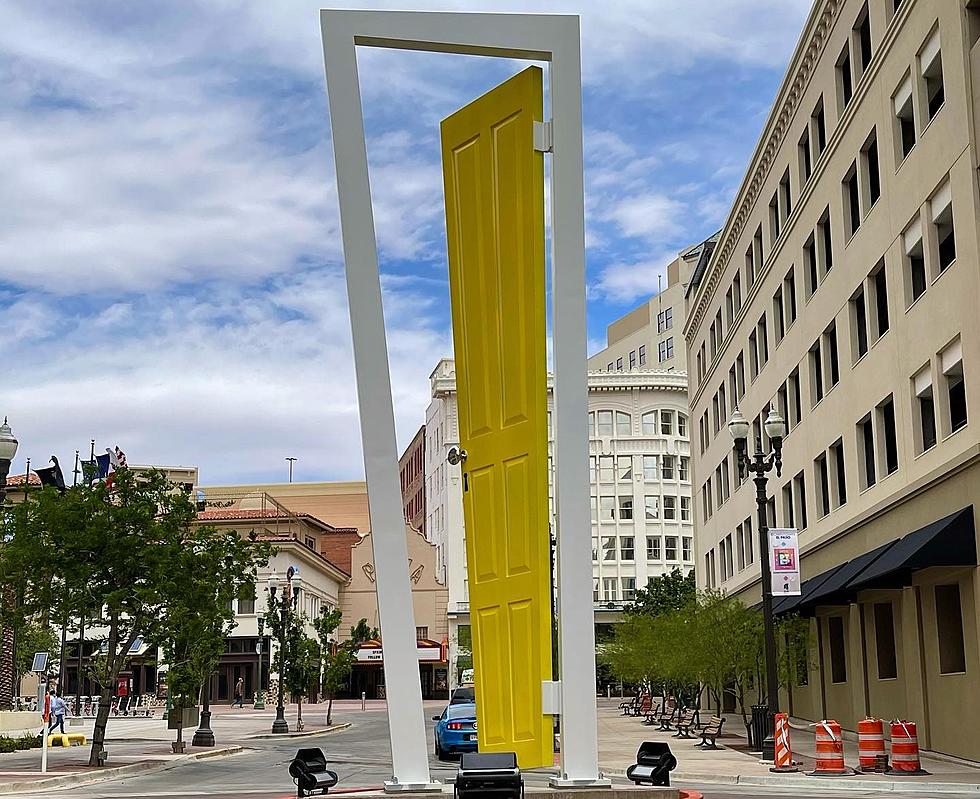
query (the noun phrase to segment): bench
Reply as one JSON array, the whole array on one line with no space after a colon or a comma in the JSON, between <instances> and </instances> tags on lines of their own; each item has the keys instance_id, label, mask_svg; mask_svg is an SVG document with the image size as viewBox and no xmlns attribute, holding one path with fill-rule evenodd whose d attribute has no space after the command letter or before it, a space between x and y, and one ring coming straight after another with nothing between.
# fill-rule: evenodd
<instances>
[{"instance_id":1,"label":"bench","mask_svg":"<svg viewBox=\"0 0 980 799\"><path fill-rule=\"evenodd\" d=\"M325 756L320 748L305 748L299 750L290 765L288 771L297 787L297 797L311 796L316 793L327 794L329 789L337 784L339 778L336 772L327 769Z\"/></svg>"},{"instance_id":2,"label":"bench","mask_svg":"<svg viewBox=\"0 0 980 799\"><path fill-rule=\"evenodd\" d=\"M659 726L659 731L670 731L675 720L675 715L678 721L681 719L682 709L679 705L675 707L669 706L665 709L657 716L656 721Z\"/></svg>"},{"instance_id":3,"label":"bench","mask_svg":"<svg viewBox=\"0 0 980 799\"><path fill-rule=\"evenodd\" d=\"M638 695L628 700L621 702L619 706L619 709L623 715L634 715L633 711L639 707L640 699Z\"/></svg>"},{"instance_id":4,"label":"bench","mask_svg":"<svg viewBox=\"0 0 980 799\"><path fill-rule=\"evenodd\" d=\"M683 711L675 725L677 731L673 737L684 739L692 738L692 732L698 725L698 711L694 709Z\"/></svg>"},{"instance_id":5,"label":"bench","mask_svg":"<svg viewBox=\"0 0 980 799\"><path fill-rule=\"evenodd\" d=\"M699 747L715 750L723 748L716 745L716 739L721 736L723 726L725 719L721 717L713 716L707 724L703 725L698 728L698 733L701 737L701 742L696 745Z\"/></svg>"},{"instance_id":6,"label":"bench","mask_svg":"<svg viewBox=\"0 0 980 799\"><path fill-rule=\"evenodd\" d=\"M48 735L48 746L52 746L57 745L62 747L77 746L85 745L86 741L85 735L80 733L73 733L67 734L57 733Z\"/></svg>"}]
</instances>

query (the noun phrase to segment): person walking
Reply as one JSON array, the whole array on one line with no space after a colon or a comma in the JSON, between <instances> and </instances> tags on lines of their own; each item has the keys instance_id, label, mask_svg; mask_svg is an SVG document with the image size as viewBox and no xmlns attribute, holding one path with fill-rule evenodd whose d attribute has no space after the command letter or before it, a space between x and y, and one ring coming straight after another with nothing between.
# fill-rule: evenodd
<instances>
[{"instance_id":1,"label":"person walking","mask_svg":"<svg viewBox=\"0 0 980 799\"><path fill-rule=\"evenodd\" d=\"M234 691L234 701L232 705L233 707L236 705L243 708L244 698L244 681L243 677L239 677L236 683Z\"/></svg>"},{"instance_id":2,"label":"person walking","mask_svg":"<svg viewBox=\"0 0 980 799\"><path fill-rule=\"evenodd\" d=\"M65 716L67 712L67 704L63 698L57 695L53 688L50 692L50 699L49 714L50 722L48 730L49 735L57 725L60 729L60 734L66 734L64 723Z\"/></svg>"}]
</instances>

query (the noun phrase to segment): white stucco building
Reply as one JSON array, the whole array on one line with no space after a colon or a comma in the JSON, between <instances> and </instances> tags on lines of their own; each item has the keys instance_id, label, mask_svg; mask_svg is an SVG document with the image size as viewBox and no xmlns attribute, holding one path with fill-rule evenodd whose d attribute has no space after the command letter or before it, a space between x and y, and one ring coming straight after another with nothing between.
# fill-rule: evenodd
<instances>
[{"instance_id":1,"label":"white stucco building","mask_svg":"<svg viewBox=\"0 0 980 799\"><path fill-rule=\"evenodd\" d=\"M683 372L638 370L630 372L589 372L589 415L592 516L593 584L580 590L592 590L596 622L615 622L623 606L650 578L679 567L686 571L693 567L693 535L691 499L687 374ZM457 402L454 360L442 359L430 376L432 400L427 411L425 458L426 502L426 535L438 547L438 566L448 587L450 663L455 663L458 628L470 623L460 469L445 460L449 448L458 444Z\"/></svg>"}]
</instances>

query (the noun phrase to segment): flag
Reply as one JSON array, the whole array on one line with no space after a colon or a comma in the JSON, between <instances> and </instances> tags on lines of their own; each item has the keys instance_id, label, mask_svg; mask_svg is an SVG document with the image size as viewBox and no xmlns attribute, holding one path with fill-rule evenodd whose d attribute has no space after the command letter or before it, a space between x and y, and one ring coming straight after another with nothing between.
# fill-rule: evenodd
<instances>
[{"instance_id":1,"label":"flag","mask_svg":"<svg viewBox=\"0 0 980 799\"><path fill-rule=\"evenodd\" d=\"M98 469L98 479L104 479L108 477L110 470L111 461L110 460L109 450L107 450L107 454L103 455L96 455L96 461Z\"/></svg>"},{"instance_id":2,"label":"flag","mask_svg":"<svg viewBox=\"0 0 980 799\"><path fill-rule=\"evenodd\" d=\"M34 470L44 487L55 487L60 493L64 493L66 489L64 478L58 460L55 456L51 456L51 461L54 465L47 468Z\"/></svg>"},{"instance_id":3,"label":"flag","mask_svg":"<svg viewBox=\"0 0 980 799\"><path fill-rule=\"evenodd\" d=\"M100 464L103 457L108 459L111 470L106 479L106 487L111 488L114 481L114 474L118 469L126 468L127 464L125 453L117 446L113 449L106 448L106 456L99 456Z\"/></svg>"}]
</instances>

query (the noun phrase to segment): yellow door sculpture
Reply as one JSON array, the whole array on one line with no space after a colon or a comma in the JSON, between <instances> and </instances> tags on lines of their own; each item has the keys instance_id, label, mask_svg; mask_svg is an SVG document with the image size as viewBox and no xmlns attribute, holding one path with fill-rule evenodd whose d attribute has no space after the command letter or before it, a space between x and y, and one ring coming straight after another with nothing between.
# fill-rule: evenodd
<instances>
[{"instance_id":1,"label":"yellow door sculpture","mask_svg":"<svg viewBox=\"0 0 980 799\"><path fill-rule=\"evenodd\" d=\"M444 120L441 127L460 443L467 456L462 463L464 513L480 751L515 751L523 769L553 764L552 718L542 712L542 681L552 679L549 521L548 498L543 154L533 147L533 122L543 119L542 71L532 66Z\"/></svg>"}]
</instances>

